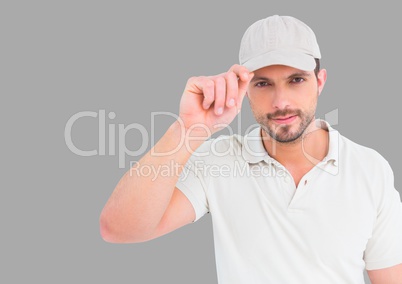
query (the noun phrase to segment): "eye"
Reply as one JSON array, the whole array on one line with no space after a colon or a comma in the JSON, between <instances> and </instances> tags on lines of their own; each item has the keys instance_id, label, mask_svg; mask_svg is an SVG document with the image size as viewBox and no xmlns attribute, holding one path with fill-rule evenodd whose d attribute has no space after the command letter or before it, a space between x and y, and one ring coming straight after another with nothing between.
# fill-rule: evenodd
<instances>
[{"instance_id":1,"label":"eye","mask_svg":"<svg viewBox=\"0 0 402 284\"><path fill-rule=\"evenodd\" d=\"M257 82L255 85L255 87L264 87L269 86L269 83L264 81L260 81L262 82Z\"/></svg>"},{"instance_id":2,"label":"eye","mask_svg":"<svg viewBox=\"0 0 402 284\"><path fill-rule=\"evenodd\" d=\"M301 77L296 77L292 79L291 82L292 83L297 83L295 84L300 83L301 83L305 81L305 79Z\"/></svg>"}]
</instances>

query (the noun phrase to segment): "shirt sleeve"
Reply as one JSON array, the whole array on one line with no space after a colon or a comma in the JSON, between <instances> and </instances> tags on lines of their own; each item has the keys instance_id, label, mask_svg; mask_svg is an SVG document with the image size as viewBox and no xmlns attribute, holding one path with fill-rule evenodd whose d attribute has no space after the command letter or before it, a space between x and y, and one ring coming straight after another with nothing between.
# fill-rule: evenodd
<instances>
[{"instance_id":1,"label":"shirt sleeve","mask_svg":"<svg viewBox=\"0 0 402 284\"><path fill-rule=\"evenodd\" d=\"M206 192L206 185L202 170L199 165L203 161L196 161L193 156L186 164L177 183L176 182L176 187L186 196L191 203L195 211L196 215L194 222L198 220L207 213L209 212L209 210Z\"/></svg>"},{"instance_id":2,"label":"shirt sleeve","mask_svg":"<svg viewBox=\"0 0 402 284\"><path fill-rule=\"evenodd\" d=\"M394 187L394 177L391 168L388 163L386 163L382 189L377 211L377 218L376 218L372 235L367 244L364 257L367 271L368 270L380 269L390 267L402 263L402 205L399 192Z\"/></svg>"}]
</instances>

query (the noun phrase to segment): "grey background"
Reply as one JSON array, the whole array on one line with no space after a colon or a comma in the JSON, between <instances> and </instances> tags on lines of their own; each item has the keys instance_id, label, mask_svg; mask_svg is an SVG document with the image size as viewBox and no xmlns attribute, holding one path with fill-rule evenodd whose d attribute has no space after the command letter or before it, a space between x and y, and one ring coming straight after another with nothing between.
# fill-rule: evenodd
<instances>
[{"instance_id":1,"label":"grey background","mask_svg":"<svg viewBox=\"0 0 402 284\"><path fill-rule=\"evenodd\" d=\"M98 111L102 109L117 114L115 119L106 121L107 125L138 123L150 130L152 111L178 112L179 100L187 78L194 75L208 75L223 72L236 62L240 39L246 28L255 21L273 14L292 15L311 25L318 38L323 56L322 66L328 70L328 81L319 103L318 116L324 118L326 113L338 110L339 121L335 127L352 140L378 150L394 168L396 187L401 191L402 168L399 162L401 139L399 133L400 109L399 105L401 53L400 29L402 22L396 2L382 1L371 4L366 1L351 1L345 6L336 2L308 1L173 1L166 2L102 1L2 1L0 5L0 73L2 142L1 147L1 245L1 265L0 282L5 283L197 283L216 283L216 277L210 216L157 240L142 244L116 245L105 243L100 237L98 225L99 214L117 182L127 168L119 169L117 156L79 157L67 148L64 138L64 129L69 117L81 111ZM88 118L78 121L73 129L73 141L79 148L87 150L96 149L98 141L97 119ZM126 144L132 150L138 149L143 141L139 132L132 131L127 135ZM154 130L155 138L160 137L172 120L158 119ZM245 101L240 132L254 122ZM129 159L139 160L140 156Z\"/></svg>"}]
</instances>

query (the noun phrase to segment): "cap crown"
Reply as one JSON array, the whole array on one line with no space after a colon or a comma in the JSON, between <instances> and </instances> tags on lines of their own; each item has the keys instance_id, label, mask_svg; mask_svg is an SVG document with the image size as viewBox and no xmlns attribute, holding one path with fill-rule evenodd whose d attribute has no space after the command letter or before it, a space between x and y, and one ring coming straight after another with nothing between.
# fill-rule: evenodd
<instances>
[{"instance_id":1,"label":"cap crown","mask_svg":"<svg viewBox=\"0 0 402 284\"><path fill-rule=\"evenodd\" d=\"M248 28L243 37L241 43L239 56L240 64L247 66L247 63L259 58L264 59L263 57L270 57L269 53L271 53L271 61L280 61L275 64L280 64L281 57L288 57L283 62L286 66L294 55L295 65L303 65L303 62L298 62L297 55L307 55L313 58L321 58L320 50L314 33L311 28L301 21L293 17L287 16L280 16L276 15L257 21ZM272 65L271 62L267 62L268 65ZM279 56L274 57L279 54Z\"/></svg>"}]
</instances>

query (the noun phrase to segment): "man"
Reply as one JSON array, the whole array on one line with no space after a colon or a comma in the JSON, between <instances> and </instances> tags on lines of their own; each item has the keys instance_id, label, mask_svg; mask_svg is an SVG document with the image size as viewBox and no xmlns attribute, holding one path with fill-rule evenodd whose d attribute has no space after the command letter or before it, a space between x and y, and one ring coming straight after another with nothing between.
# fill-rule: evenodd
<instances>
[{"instance_id":1,"label":"man","mask_svg":"<svg viewBox=\"0 0 402 284\"><path fill-rule=\"evenodd\" d=\"M402 284L402 208L398 192L394 188L392 171L386 161L376 152L351 142L329 126L326 122L315 119L317 100L323 89L326 79L326 70L319 68L320 51L314 33L307 25L292 17L272 16L254 23L243 36L240 51L240 65L233 65L227 73L208 77L196 77L189 79L180 103L180 117L167 131L151 152L145 155L140 162L123 176L101 214L101 234L106 241L123 243L148 241L197 220L209 211L212 216L219 283L337 283L364 283L362 271L366 268L373 284ZM246 94L256 120L260 126L244 137L236 135L209 139L211 135L229 124L239 112ZM185 167L179 180L179 175L141 176L138 168L143 166L159 168L168 167L173 163ZM166 153L157 156L151 153Z\"/></svg>"}]
</instances>

